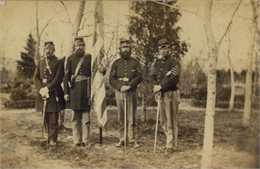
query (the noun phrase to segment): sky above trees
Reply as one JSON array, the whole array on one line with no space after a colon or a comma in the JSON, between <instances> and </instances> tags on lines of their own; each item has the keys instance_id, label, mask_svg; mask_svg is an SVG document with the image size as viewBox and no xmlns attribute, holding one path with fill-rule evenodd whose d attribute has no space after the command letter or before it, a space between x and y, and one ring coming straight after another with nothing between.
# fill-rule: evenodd
<instances>
[{"instance_id":1,"label":"sky above trees","mask_svg":"<svg viewBox=\"0 0 260 169\"><path fill-rule=\"evenodd\" d=\"M20 53L25 45L29 33L35 34L36 16L36 1L6 1L5 7L1 7L1 17L0 21L1 35L1 55L12 60L10 64L14 63L12 61L20 59ZM42 35L40 53L43 54L42 47L45 41L53 40L56 47L56 55L59 57L65 56L66 50L69 48L66 43L72 30L70 25L68 24L69 18L74 21L77 11L79 2L75 1L64 1L69 13L69 17L61 3L57 1L39 1L39 19L40 24L39 29L41 31L48 21L51 20L49 25L47 26ZM181 39L189 43L189 51L182 60L184 65L196 57L199 57L199 62L206 71L207 50L205 32L202 20L204 10L204 5L203 1L181 1L176 3L182 15L178 24L183 29L180 31ZM231 58L235 71L239 72L243 69L246 69L246 65L249 43L248 35L250 32L252 13L249 1L244 1L241 5L230 28L231 48ZM130 1L104 1L105 42L105 49L112 45L112 53L116 51L116 28L118 25L118 38L127 36L126 27L128 23L127 17L130 15L129 6ZM225 23L227 17L234 7L235 1L228 2L222 1L219 2L215 1L213 11L213 29L216 33L214 38L219 39L218 35L222 34L221 28ZM94 13L95 1L87 1L85 11L83 28L78 35L92 35L94 27ZM226 54L227 48L226 39L221 46L218 64L219 69L228 68L228 62ZM86 51L89 52L91 48L93 37L91 36L85 39L88 45ZM16 66L9 66L10 68Z\"/></svg>"}]
</instances>

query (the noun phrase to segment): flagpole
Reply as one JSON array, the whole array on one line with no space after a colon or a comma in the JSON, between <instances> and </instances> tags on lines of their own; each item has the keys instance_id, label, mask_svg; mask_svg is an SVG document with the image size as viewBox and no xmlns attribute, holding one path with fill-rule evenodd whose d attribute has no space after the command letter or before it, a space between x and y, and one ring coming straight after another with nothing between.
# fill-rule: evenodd
<instances>
[{"instance_id":1,"label":"flagpole","mask_svg":"<svg viewBox=\"0 0 260 169\"><path fill-rule=\"evenodd\" d=\"M94 31L93 42L93 46L94 46L97 40L97 19L98 15L97 17L98 11L97 11L98 9L98 5L99 1L96 1L95 9L95 13L94 18L95 16ZM100 135L99 140L99 142L102 147L103 140L102 135L102 127L99 126L99 137ZM100 57L98 54L97 59L97 67L100 63ZM97 68L98 70L98 67Z\"/></svg>"}]
</instances>

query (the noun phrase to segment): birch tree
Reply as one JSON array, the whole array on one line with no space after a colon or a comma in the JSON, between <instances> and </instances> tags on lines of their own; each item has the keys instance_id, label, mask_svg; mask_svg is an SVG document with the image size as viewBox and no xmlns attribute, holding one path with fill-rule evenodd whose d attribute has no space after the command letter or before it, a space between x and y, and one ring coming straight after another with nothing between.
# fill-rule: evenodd
<instances>
[{"instance_id":1,"label":"birch tree","mask_svg":"<svg viewBox=\"0 0 260 169\"><path fill-rule=\"evenodd\" d=\"M226 26L223 26L223 32L218 41L217 42L215 38L215 34L213 30L212 21L212 13L213 1L205 1L204 16L202 17L196 12L188 11L190 10L181 9L178 7L171 6L172 9L178 9L183 12L186 12L194 14L203 20L204 27L207 41L208 45L208 68L207 91L207 102L205 116L205 124L204 135L203 152L201 166L203 168L211 168L212 164L213 146L214 123L215 110L216 98L216 77L217 63L219 52L220 47L224 37L225 37L235 15L242 1L236 2L235 8L228 19ZM159 2L153 1L159 4L166 5Z\"/></svg>"},{"instance_id":2,"label":"birch tree","mask_svg":"<svg viewBox=\"0 0 260 169\"><path fill-rule=\"evenodd\" d=\"M70 35L70 39L68 43L69 43L70 49L67 51L66 56L70 56L73 52L74 41L75 37L79 36L78 35L78 31L79 33L81 23L83 18L85 7L85 1L80 1L79 4L77 14L75 20L75 22L73 22L66 6L64 2L62 1L60 1L64 7L65 10L67 14L68 20L69 25L73 28L73 30L71 34Z\"/></svg>"},{"instance_id":3,"label":"birch tree","mask_svg":"<svg viewBox=\"0 0 260 169\"><path fill-rule=\"evenodd\" d=\"M252 64L254 52L255 44L255 40L258 35L257 33L258 27L258 17L259 13L257 13L257 8L258 8L257 4L260 2L254 1L249 1L251 2L252 12L252 21L251 32L250 36L252 36L251 41L250 47L250 51L248 53L248 67L246 75L245 94L245 99L244 112L243 121L242 123L243 127L248 127L249 125L250 116L251 110L251 105L252 99L251 101L252 91Z\"/></svg>"},{"instance_id":4,"label":"birch tree","mask_svg":"<svg viewBox=\"0 0 260 169\"><path fill-rule=\"evenodd\" d=\"M231 50L231 45L230 30L229 30L227 38L227 57L229 65L230 73L231 93L230 95L229 106L228 112L230 113L234 108L234 104L235 92L235 83L234 70L230 56Z\"/></svg>"},{"instance_id":5,"label":"birch tree","mask_svg":"<svg viewBox=\"0 0 260 169\"><path fill-rule=\"evenodd\" d=\"M36 32L36 46L35 50L36 48L34 59L36 66L40 59L40 47L41 37L46 28L52 23L54 22L51 22L55 17L58 13L58 11L55 15L54 13L54 16L48 20L41 30L40 29L39 25L40 23L39 15L39 11L38 0L36 3L36 18L35 16L36 24L36 28L35 26Z\"/></svg>"},{"instance_id":6,"label":"birch tree","mask_svg":"<svg viewBox=\"0 0 260 169\"><path fill-rule=\"evenodd\" d=\"M216 75L217 61L219 53L219 49L223 39L225 36L231 24L236 12L238 9L242 1L241 1L237 4L235 9L229 19L228 25L224 27L224 32L219 41L217 42L214 36L214 33L212 27L212 11L213 1L207 1L206 4L204 14L204 27L207 39L208 45L208 69L207 92L207 101L205 117L204 141L203 146L203 153L201 167L204 168L210 168L212 165L213 145L214 123L215 110L216 96Z\"/></svg>"}]
</instances>

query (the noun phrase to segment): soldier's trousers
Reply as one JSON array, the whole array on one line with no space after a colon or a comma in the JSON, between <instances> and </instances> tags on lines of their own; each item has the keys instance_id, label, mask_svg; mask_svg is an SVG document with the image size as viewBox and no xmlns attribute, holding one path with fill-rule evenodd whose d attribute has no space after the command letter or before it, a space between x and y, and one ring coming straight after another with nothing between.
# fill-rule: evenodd
<instances>
[{"instance_id":1,"label":"soldier's trousers","mask_svg":"<svg viewBox=\"0 0 260 169\"><path fill-rule=\"evenodd\" d=\"M126 112L127 124L127 136L129 140L129 142L132 142L136 141L137 133L137 126L135 118L135 116L137 109L137 96L135 91L127 91L126 94L127 101L125 102L127 103L126 106L127 114ZM116 100L118 111L118 119L119 125L118 123L119 139L120 141L124 141L125 140L124 135L124 101L122 97L122 93L118 91L115 91L116 96Z\"/></svg>"},{"instance_id":2,"label":"soldier's trousers","mask_svg":"<svg viewBox=\"0 0 260 169\"><path fill-rule=\"evenodd\" d=\"M160 118L160 122L166 136L166 148L177 148L178 132L178 111L180 100L180 94L179 90L175 91L172 91L162 92L161 95Z\"/></svg>"},{"instance_id":3,"label":"soldier's trousers","mask_svg":"<svg viewBox=\"0 0 260 169\"><path fill-rule=\"evenodd\" d=\"M58 127L59 129L58 123L59 113L57 112L46 112L45 115L45 126L48 136L49 140L48 141L52 140L53 141L57 141L58 133Z\"/></svg>"},{"instance_id":4,"label":"soldier's trousers","mask_svg":"<svg viewBox=\"0 0 260 169\"><path fill-rule=\"evenodd\" d=\"M73 136L73 140L74 144L89 143L90 139L90 112L86 111L73 110L72 113L72 124Z\"/></svg>"}]
</instances>

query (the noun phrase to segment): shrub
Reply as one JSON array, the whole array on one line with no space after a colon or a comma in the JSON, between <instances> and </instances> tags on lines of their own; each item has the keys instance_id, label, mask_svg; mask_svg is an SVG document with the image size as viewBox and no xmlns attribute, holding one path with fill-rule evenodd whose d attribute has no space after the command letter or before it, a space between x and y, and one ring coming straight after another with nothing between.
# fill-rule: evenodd
<instances>
[{"instance_id":1,"label":"shrub","mask_svg":"<svg viewBox=\"0 0 260 169\"><path fill-rule=\"evenodd\" d=\"M8 101L4 103L4 106L7 108L34 108L35 106L35 100L21 100L17 101Z\"/></svg>"},{"instance_id":2,"label":"shrub","mask_svg":"<svg viewBox=\"0 0 260 169\"><path fill-rule=\"evenodd\" d=\"M115 106L116 105L115 92L113 88L106 84L105 89L106 87L106 104L108 105Z\"/></svg>"},{"instance_id":3,"label":"shrub","mask_svg":"<svg viewBox=\"0 0 260 169\"><path fill-rule=\"evenodd\" d=\"M36 98L36 97L35 93L31 93L27 94L27 95L26 99L31 100L35 100Z\"/></svg>"},{"instance_id":4,"label":"shrub","mask_svg":"<svg viewBox=\"0 0 260 169\"><path fill-rule=\"evenodd\" d=\"M221 87L223 88L219 88L217 89L216 98L217 102L225 101L229 101L230 99L231 92L231 88L229 87Z\"/></svg>"},{"instance_id":5,"label":"shrub","mask_svg":"<svg viewBox=\"0 0 260 169\"><path fill-rule=\"evenodd\" d=\"M197 107L204 107L205 109L206 105L206 100L200 100L192 99L191 104L192 106Z\"/></svg>"},{"instance_id":6,"label":"shrub","mask_svg":"<svg viewBox=\"0 0 260 169\"><path fill-rule=\"evenodd\" d=\"M206 100L207 96L207 87L201 87L203 88L199 88L193 89L193 90L191 94L192 98L196 100Z\"/></svg>"},{"instance_id":7,"label":"shrub","mask_svg":"<svg viewBox=\"0 0 260 169\"><path fill-rule=\"evenodd\" d=\"M1 85L1 90L0 88L1 93L11 93L11 88L10 87Z\"/></svg>"},{"instance_id":8,"label":"shrub","mask_svg":"<svg viewBox=\"0 0 260 169\"><path fill-rule=\"evenodd\" d=\"M10 95L10 99L13 101L24 100L26 99L26 92L19 87L17 88L16 88L12 91Z\"/></svg>"}]
</instances>

